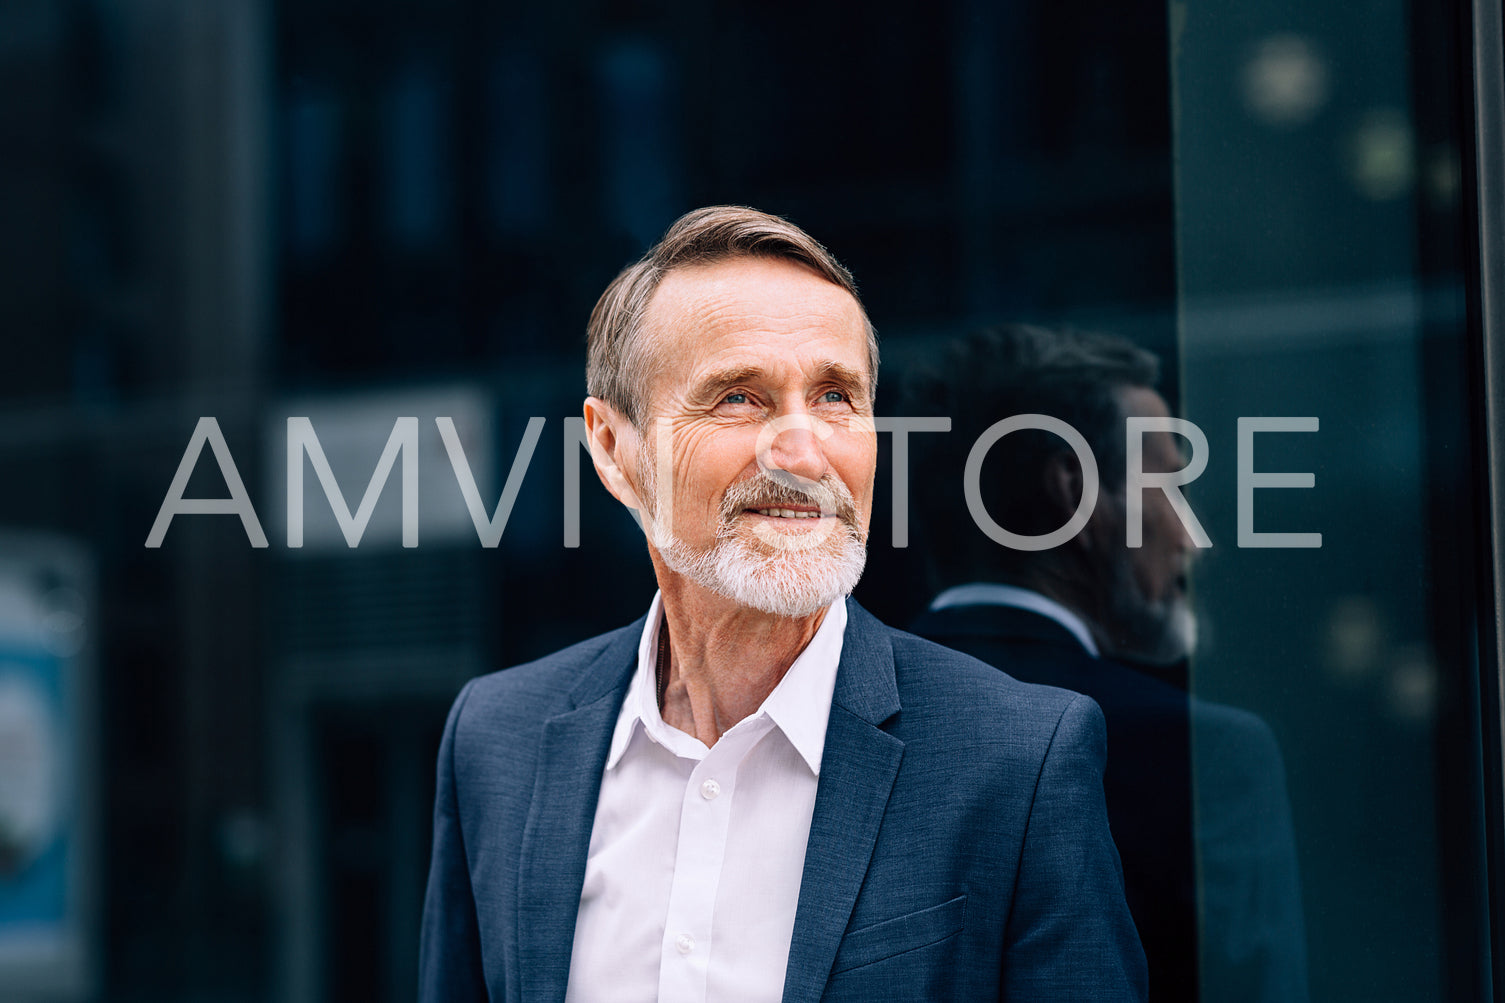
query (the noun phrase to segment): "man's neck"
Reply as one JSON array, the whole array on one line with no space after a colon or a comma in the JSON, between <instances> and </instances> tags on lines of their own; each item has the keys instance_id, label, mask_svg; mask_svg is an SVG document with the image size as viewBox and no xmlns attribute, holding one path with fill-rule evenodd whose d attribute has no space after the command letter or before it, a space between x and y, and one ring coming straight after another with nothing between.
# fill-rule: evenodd
<instances>
[{"instance_id":1,"label":"man's neck","mask_svg":"<svg viewBox=\"0 0 1505 1003\"><path fill-rule=\"evenodd\" d=\"M816 634L827 612L824 608L805 618L780 617L742 606L660 567L659 580L667 639L668 665L659 664L662 718L667 724L693 736L709 747L738 722L756 712Z\"/></svg>"}]
</instances>

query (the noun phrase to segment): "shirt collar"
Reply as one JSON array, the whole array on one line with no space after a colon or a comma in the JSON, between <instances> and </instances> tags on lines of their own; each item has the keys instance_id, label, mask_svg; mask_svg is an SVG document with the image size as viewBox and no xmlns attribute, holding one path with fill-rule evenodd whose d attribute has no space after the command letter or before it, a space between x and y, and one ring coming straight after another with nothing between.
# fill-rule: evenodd
<instances>
[{"instance_id":1,"label":"shirt collar","mask_svg":"<svg viewBox=\"0 0 1505 1003\"><path fill-rule=\"evenodd\" d=\"M1017 607L1045 616L1055 621L1072 633L1086 651L1094 658L1101 657L1100 652L1085 621L1077 614L1062 604L1035 591L1015 586L996 583L976 582L947 589L934 599L930 605L931 610L970 605L996 605Z\"/></svg>"},{"instance_id":2,"label":"shirt collar","mask_svg":"<svg viewBox=\"0 0 1505 1003\"><path fill-rule=\"evenodd\" d=\"M847 621L846 599L840 599L830 606L817 632L749 721L765 714L803 758L814 775L819 776L826 731ZM695 738L663 723L658 706L655 671L658 633L663 614L661 594L654 595L638 647L638 663L615 728L606 765L608 771L617 766L640 727L649 737L678 755L701 758L706 747Z\"/></svg>"},{"instance_id":3,"label":"shirt collar","mask_svg":"<svg viewBox=\"0 0 1505 1003\"><path fill-rule=\"evenodd\" d=\"M759 709L768 714L797 750L815 775L819 776L825 737L847 621L846 599L841 599L832 604L816 634Z\"/></svg>"}]
</instances>

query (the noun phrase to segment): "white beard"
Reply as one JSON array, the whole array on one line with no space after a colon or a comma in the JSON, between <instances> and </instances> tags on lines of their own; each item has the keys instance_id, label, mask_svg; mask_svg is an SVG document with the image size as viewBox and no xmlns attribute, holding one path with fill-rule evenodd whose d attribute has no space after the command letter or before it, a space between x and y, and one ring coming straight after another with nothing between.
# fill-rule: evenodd
<instances>
[{"instance_id":1,"label":"white beard","mask_svg":"<svg viewBox=\"0 0 1505 1003\"><path fill-rule=\"evenodd\" d=\"M852 593L865 566L865 541L856 521L856 507L849 490L833 475L808 488L795 487L766 473L731 486L724 497L715 542L705 549L697 549L676 537L652 515L661 510L655 489L651 458L645 457L646 498L652 499L652 512L644 512L644 524L652 543L667 567L694 583L744 606L777 616L795 618L809 616ZM749 540L736 523L746 507L775 507L780 504L817 504L839 517L836 525L787 534L768 531L756 534L762 544Z\"/></svg>"},{"instance_id":2,"label":"white beard","mask_svg":"<svg viewBox=\"0 0 1505 1003\"><path fill-rule=\"evenodd\" d=\"M834 553L827 548L759 554L743 539L719 539L710 550L697 552L678 539L655 539L655 545L666 566L697 584L742 605L778 616L795 618L809 616L853 592L865 565L865 550L860 542L845 532L843 543Z\"/></svg>"}]
</instances>

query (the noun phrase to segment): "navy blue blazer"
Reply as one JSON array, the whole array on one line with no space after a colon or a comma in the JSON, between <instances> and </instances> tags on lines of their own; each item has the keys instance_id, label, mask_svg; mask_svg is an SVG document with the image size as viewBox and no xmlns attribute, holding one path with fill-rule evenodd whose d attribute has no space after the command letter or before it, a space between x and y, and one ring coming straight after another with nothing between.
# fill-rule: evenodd
<instances>
[{"instance_id":1,"label":"navy blue blazer","mask_svg":"<svg viewBox=\"0 0 1505 1003\"><path fill-rule=\"evenodd\" d=\"M784 1003L826 1001L1143 1000L1147 989L1143 954L1125 902L1118 856L1109 834L1101 783L1106 736L1102 714L1089 697L1019 682L979 661L884 625L851 601L836 681L786 973ZM556 1003L564 998L591 828L610 738L633 671L643 620L534 662L470 681L452 707L439 754L433 853L422 927L419 998L426 1003L469 1003L482 1000Z\"/></svg>"}]
</instances>

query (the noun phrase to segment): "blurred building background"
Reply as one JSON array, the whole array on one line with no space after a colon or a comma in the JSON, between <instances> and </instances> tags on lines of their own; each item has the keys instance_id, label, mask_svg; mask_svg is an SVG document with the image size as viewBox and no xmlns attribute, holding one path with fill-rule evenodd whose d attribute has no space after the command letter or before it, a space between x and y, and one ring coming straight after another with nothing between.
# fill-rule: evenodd
<instances>
[{"instance_id":1,"label":"blurred building background","mask_svg":"<svg viewBox=\"0 0 1505 1003\"><path fill-rule=\"evenodd\" d=\"M584 321L603 286L685 209L723 201L790 216L852 267L884 343L886 385L923 363L938 339L1002 319L1073 323L1126 333L1165 359L1167 397L1208 433L1213 461L1192 495L1215 542L1195 582L1212 634L1190 671L1194 691L1256 711L1272 725L1285 754L1300 856L1314 1000L1493 999L1487 860L1500 803L1489 553L1483 365L1468 5L1400 0L873 2L856 12L785 3L175 0L6 0L0 17L0 609L0 814L10 797L31 849L0 861L0 998L129 1001L401 1001L413 996L436 745L450 698L469 676L537 656L639 616L654 588L640 537L601 489L565 425L583 397ZM286 418L309 416L352 512L399 415L419 417L420 546L402 548L396 473L352 550L319 489L306 489L306 546L287 547ZM233 516L177 516L158 549L143 545L200 418L214 416L270 544L257 549ZM1316 551L1237 548L1236 418L1251 415L1319 416L1320 433L1260 437L1257 470L1315 472L1314 490L1260 492L1259 529L1323 532ZM890 547L883 490L862 602L900 625L925 605L922 526L908 550ZM522 483L499 547L479 544L434 418L451 416L488 509L516 468ZM188 498L226 497L225 479L206 448L187 486ZM580 473L580 546L564 546L572 473ZM528 463L513 467L533 417L546 419Z\"/></svg>"}]
</instances>

